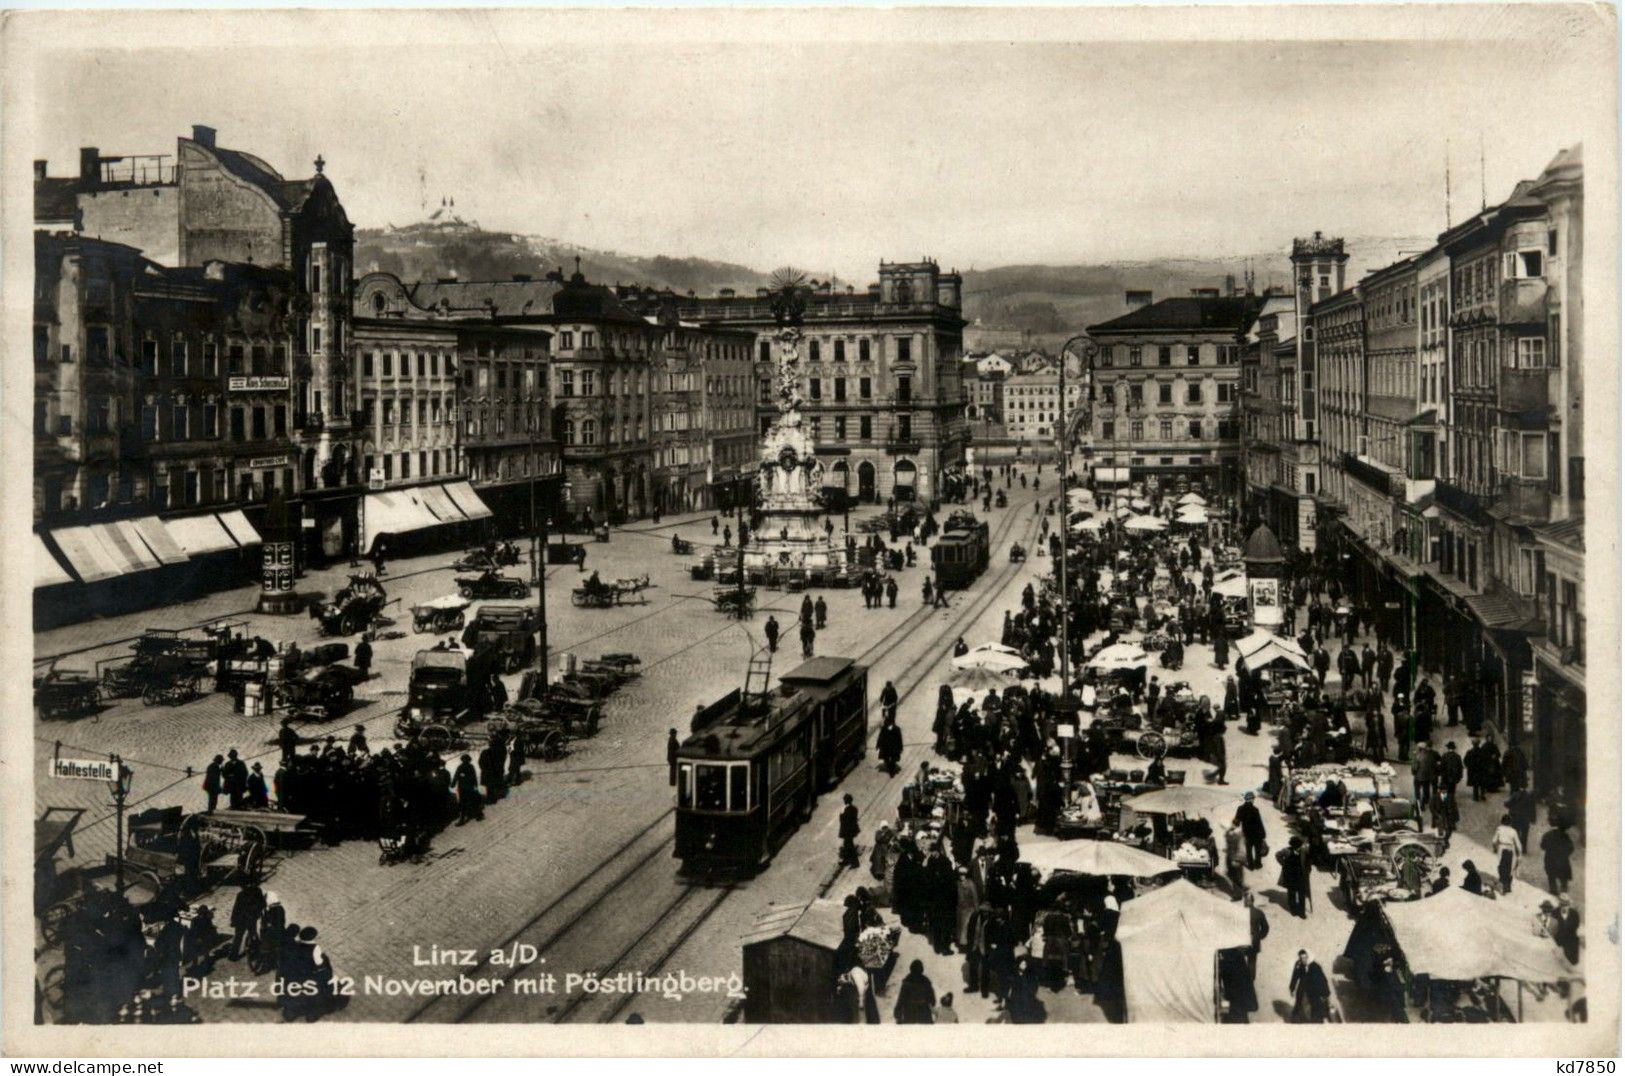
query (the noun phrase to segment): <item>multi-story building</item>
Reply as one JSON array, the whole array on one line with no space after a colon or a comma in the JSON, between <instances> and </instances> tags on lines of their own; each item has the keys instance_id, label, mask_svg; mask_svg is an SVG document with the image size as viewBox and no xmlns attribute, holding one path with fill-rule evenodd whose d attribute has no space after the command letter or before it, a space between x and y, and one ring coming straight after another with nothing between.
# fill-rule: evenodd
<instances>
[{"instance_id":1,"label":"multi-story building","mask_svg":"<svg viewBox=\"0 0 1625 1076\"><path fill-rule=\"evenodd\" d=\"M388 273L370 273L357 284L356 327L363 385L362 408L367 430L367 467L373 489L441 484L464 517L481 520L494 514L496 530L506 534L527 532L533 521L558 516L562 478L551 412L551 331L525 322L556 290L555 284L524 279L492 283L437 282L406 285ZM424 526L443 515L431 514L415 513ZM463 522L456 514L439 522Z\"/></svg>"},{"instance_id":2,"label":"multi-story building","mask_svg":"<svg viewBox=\"0 0 1625 1076\"><path fill-rule=\"evenodd\" d=\"M934 499L963 471L969 435L966 394L961 379L964 320L961 314L961 278L928 260L916 263L880 263L879 280L861 294L819 285L806 294L801 351L803 414L825 468L825 481L860 501ZM710 327L748 330L755 335L759 428L765 431L775 413L770 385L775 361L773 339L777 326L765 288L753 296L739 296L728 290L707 298L660 297L661 302L675 301L681 318Z\"/></svg>"},{"instance_id":3,"label":"multi-story building","mask_svg":"<svg viewBox=\"0 0 1625 1076\"><path fill-rule=\"evenodd\" d=\"M1018 442L1033 443L1045 450L1056 445L1062 414L1058 370L1050 369L1014 375L1003 383L1003 413L1007 436ZM1075 378L1066 385L1066 416L1074 415L1083 397L1085 386Z\"/></svg>"},{"instance_id":4,"label":"multi-story building","mask_svg":"<svg viewBox=\"0 0 1625 1076\"><path fill-rule=\"evenodd\" d=\"M991 427L1005 423L1008 374L996 368L983 371L977 363L966 374L970 387L967 416L979 436Z\"/></svg>"},{"instance_id":5,"label":"multi-story building","mask_svg":"<svg viewBox=\"0 0 1625 1076\"><path fill-rule=\"evenodd\" d=\"M1298 516L1298 496L1289 484L1280 447L1286 440L1280 400L1281 371L1297 371L1298 337L1297 301L1287 294L1266 294L1263 305L1240 340L1241 441L1246 482L1246 520L1251 526L1265 522L1280 533L1291 533Z\"/></svg>"},{"instance_id":6,"label":"multi-story building","mask_svg":"<svg viewBox=\"0 0 1625 1076\"><path fill-rule=\"evenodd\" d=\"M293 474L292 505L308 524L306 554L333 557L354 546L361 484L350 430L354 400L350 331L353 230L318 157L313 177L290 181L256 155L219 146L213 128L194 126L191 138L178 138L176 155L105 156L92 146L81 150L80 175L72 179L50 179L45 162L36 162L36 211L59 223L69 214L78 235L124 244L164 267L204 269L212 264L245 265L283 274L285 298L279 310L233 310L236 319L250 324L272 318L285 318L292 335L280 346L266 341L263 359L256 368L254 344L246 344L238 370L227 353L228 395L250 417L259 411L299 417L287 429L290 444L282 460L270 452L249 458L248 470ZM163 350L164 341L154 340L154 352Z\"/></svg>"},{"instance_id":7,"label":"multi-story building","mask_svg":"<svg viewBox=\"0 0 1625 1076\"><path fill-rule=\"evenodd\" d=\"M1133 481L1151 477L1195 483L1232 494L1240 489L1239 353L1241 337L1264 303L1258 296L1220 296L1215 293L1164 299L1088 328L1096 349L1093 367L1092 464L1115 469L1127 468Z\"/></svg>"},{"instance_id":8,"label":"multi-story building","mask_svg":"<svg viewBox=\"0 0 1625 1076\"><path fill-rule=\"evenodd\" d=\"M1318 380L1315 403L1318 416L1316 449L1321 465L1316 474L1323 500L1349 505L1354 499L1344 467L1345 459L1366 455L1366 441L1362 440L1366 413L1366 363L1364 343L1364 322L1365 308L1358 289L1349 288L1310 306L1304 332L1313 351L1314 375ZM1298 488L1309 495L1318 491L1306 484ZM1380 497L1386 498L1386 481ZM1381 526L1385 535L1389 526Z\"/></svg>"}]
</instances>

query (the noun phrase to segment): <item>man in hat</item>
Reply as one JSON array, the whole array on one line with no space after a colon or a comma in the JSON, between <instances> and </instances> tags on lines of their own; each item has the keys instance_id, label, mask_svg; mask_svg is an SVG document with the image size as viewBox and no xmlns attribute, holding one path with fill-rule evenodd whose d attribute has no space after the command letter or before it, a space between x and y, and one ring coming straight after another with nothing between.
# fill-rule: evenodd
<instances>
[{"instance_id":1,"label":"man in hat","mask_svg":"<svg viewBox=\"0 0 1625 1076\"><path fill-rule=\"evenodd\" d=\"M234 748L229 750L226 760L220 771L222 788L228 797L232 810L242 809L247 782L247 766L238 756L238 751Z\"/></svg>"},{"instance_id":2,"label":"man in hat","mask_svg":"<svg viewBox=\"0 0 1625 1076\"><path fill-rule=\"evenodd\" d=\"M666 748L669 775L669 785L675 787L677 782L678 766L678 759L680 744L677 730L673 728L668 730L668 738Z\"/></svg>"},{"instance_id":3,"label":"man in hat","mask_svg":"<svg viewBox=\"0 0 1625 1076\"><path fill-rule=\"evenodd\" d=\"M1261 868L1266 849L1265 829L1261 814L1255 802L1255 795L1251 790L1244 794L1242 805L1238 806L1232 820L1232 825L1239 828L1245 845L1246 865L1248 869L1257 869Z\"/></svg>"},{"instance_id":4,"label":"man in hat","mask_svg":"<svg viewBox=\"0 0 1625 1076\"><path fill-rule=\"evenodd\" d=\"M369 754L370 750L366 737L364 725L356 724L353 732L348 742L348 751L351 756L363 756Z\"/></svg>"},{"instance_id":5,"label":"man in hat","mask_svg":"<svg viewBox=\"0 0 1625 1076\"><path fill-rule=\"evenodd\" d=\"M251 810L260 810L267 809L269 805L269 794L261 763L257 761L252 764L247 780L247 786L245 796L245 806Z\"/></svg>"},{"instance_id":6,"label":"man in hat","mask_svg":"<svg viewBox=\"0 0 1625 1076\"><path fill-rule=\"evenodd\" d=\"M1551 937L1562 950L1567 960L1572 964L1578 964L1580 957L1580 914L1575 906L1571 894L1564 893L1559 896L1558 906L1553 914L1551 922Z\"/></svg>"},{"instance_id":7,"label":"man in hat","mask_svg":"<svg viewBox=\"0 0 1625 1076\"><path fill-rule=\"evenodd\" d=\"M842 842L840 852L840 861L843 866L857 867L859 860L858 850L855 842L860 832L858 811L855 805L851 794L845 794L843 799L844 806L840 816L838 835Z\"/></svg>"},{"instance_id":8,"label":"man in hat","mask_svg":"<svg viewBox=\"0 0 1625 1076\"><path fill-rule=\"evenodd\" d=\"M472 757L468 754L463 754L453 776L453 784L458 798L459 814L457 824L461 825L473 820L482 820L483 816L482 802L483 798Z\"/></svg>"},{"instance_id":9,"label":"man in hat","mask_svg":"<svg viewBox=\"0 0 1625 1076\"><path fill-rule=\"evenodd\" d=\"M202 785L207 797L207 813L213 813L216 809L222 786L222 767L224 760L223 756L216 754L206 769Z\"/></svg>"}]
</instances>

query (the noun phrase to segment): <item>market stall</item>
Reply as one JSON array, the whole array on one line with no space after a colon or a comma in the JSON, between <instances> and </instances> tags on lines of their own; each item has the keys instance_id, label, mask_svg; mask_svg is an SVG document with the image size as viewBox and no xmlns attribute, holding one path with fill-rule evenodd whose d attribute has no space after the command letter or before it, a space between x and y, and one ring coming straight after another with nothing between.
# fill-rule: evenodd
<instances>
[{"instance_id":1,"label":"market stall","mask_svg":"<svg viewBox=\"0 0 1625 1076\"><path fill-rule=\"evenodd\" d=\"M1251 945L1249 915L1243 906L1183 881L1177 881L1124 903L1116 935L1122 954L1124 1016L1132 1023L1218 1023L1236 1006L1247 1007L1236 989L1228 987L1235 977L1226 973Z\"/></svg>"},{"instance_id":2,"label":"market stall","mask_svg":"<svg viewBox=\"0 0 1625 1076\"><path fill-rule=\"evenodd\" d=\"M1379 992L1396 984L1383 982L1391 973L1403 989L1403 1002L1425 1022L1523 1021L1529 1015L1524 988L1573 981L1580 978L1550 938L1536 930L1528 913L1505 901L1490 900L1455 887L1421 900L1404 904L1370 904L1360 914L1343 952L1350 962L1351 979L1365 990ZM1504 987L1508 980L1517 984L1516 995L1509 1000ZM1381 966L1390 957L1395 965L1390 973Z\"/></svg>"}]
</instances>

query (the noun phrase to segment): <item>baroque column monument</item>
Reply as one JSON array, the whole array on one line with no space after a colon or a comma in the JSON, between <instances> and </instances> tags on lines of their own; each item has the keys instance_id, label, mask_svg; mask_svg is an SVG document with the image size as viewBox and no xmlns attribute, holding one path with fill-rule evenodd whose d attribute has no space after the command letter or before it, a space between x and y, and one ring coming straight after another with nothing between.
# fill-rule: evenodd
<instances>
[{"instance_id":1,"label":"baroque column monument","mask_svg":"<svg viewBox=\"0 0 1625 1076\"><path fill-rule=\"evenodd\" d=\"M826 534L818 519L825 512L818 501L823 469L814 452L814 443L800 410L802 316L808 300L801 274L783 269L774 275L774 288L770 299L777 328L774 336L777 371L777 416L763 438L757 478L761 521L742 552L746 574L754 580L773 574L825 579L845 569L845 548Z\"/></svg>"}]
</instances>

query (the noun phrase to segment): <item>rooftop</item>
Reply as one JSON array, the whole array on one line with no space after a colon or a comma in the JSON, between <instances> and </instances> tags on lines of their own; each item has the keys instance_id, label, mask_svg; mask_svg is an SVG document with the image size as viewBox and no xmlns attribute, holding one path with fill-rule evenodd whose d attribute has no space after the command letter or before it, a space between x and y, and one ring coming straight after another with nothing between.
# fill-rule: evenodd
<instances>
[{"instance_id":1,"label":"rooftop","mask_svg":"<svg viewBox=\"0 0 1625 1076\"><path fill-rule=\"evenodd\" d=\"M1245 329L1264 304L1261 296L1216 297L1200 296L1183 296L1167 298L1088 328L1090 333L1181 330L1225 331L1238 333Z\"/></svg>"}]
</instances>

